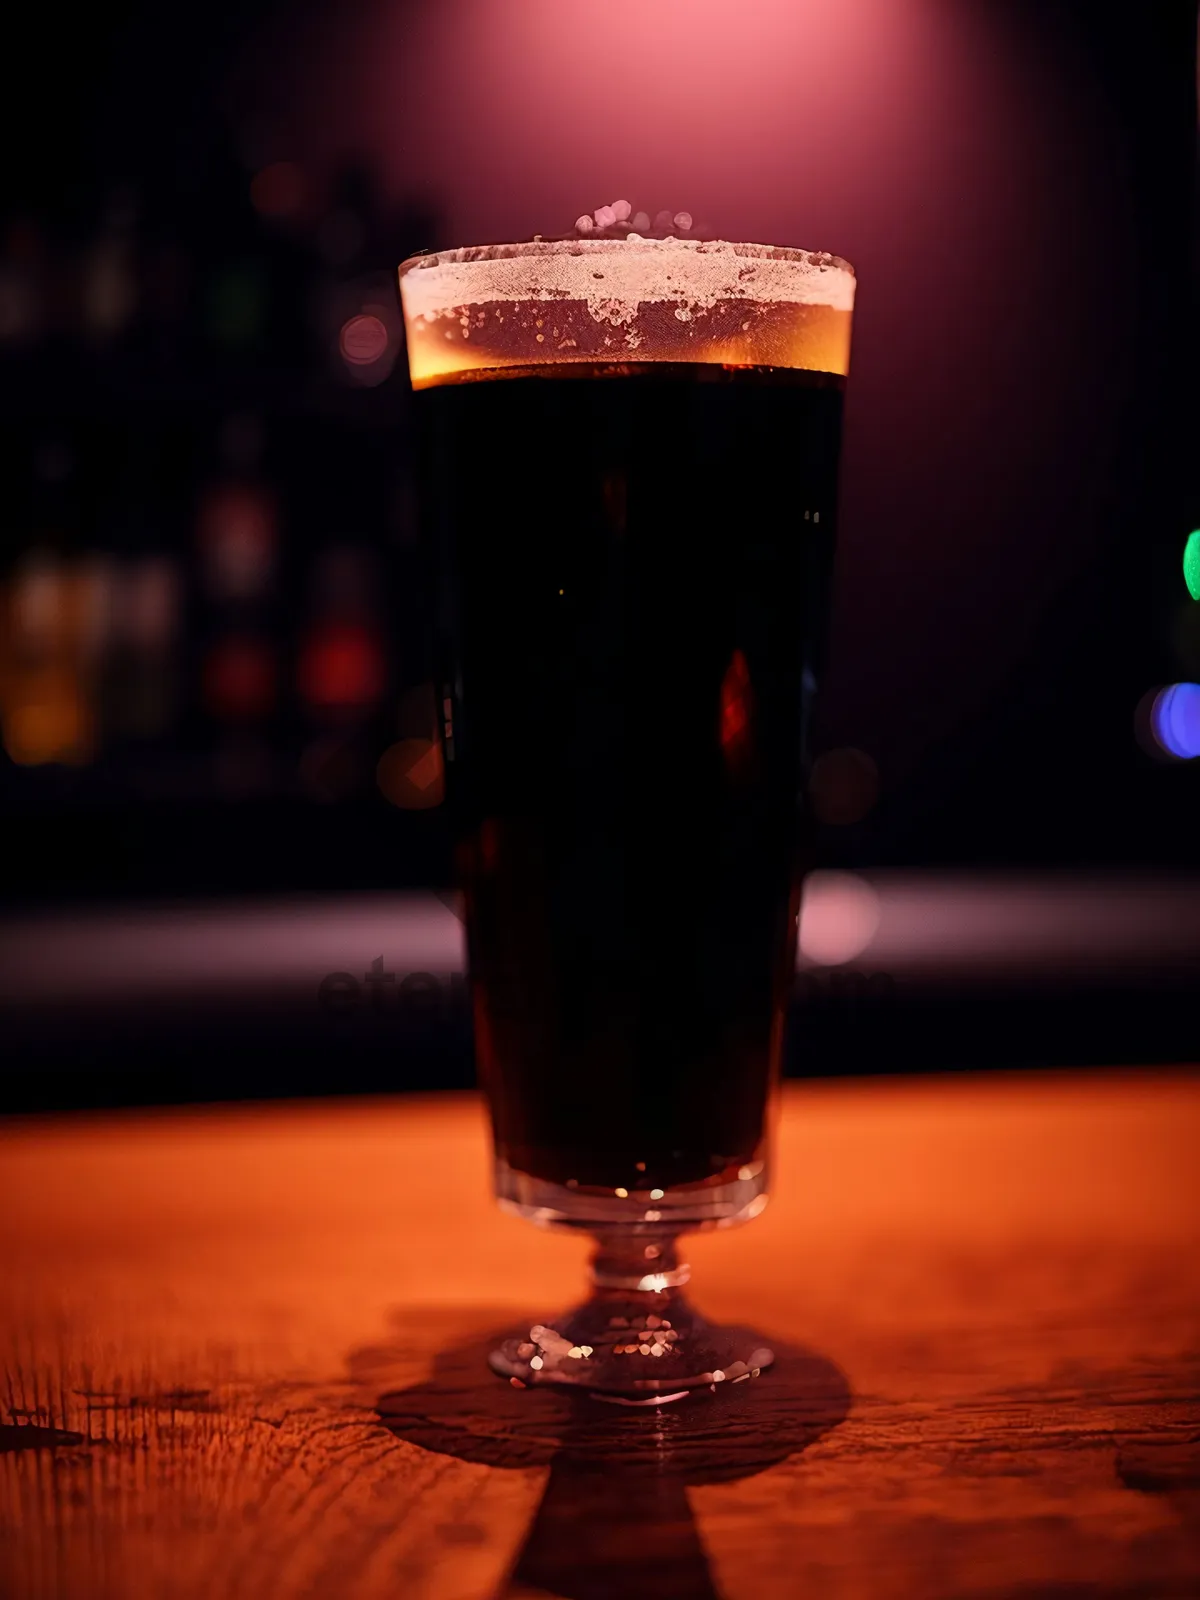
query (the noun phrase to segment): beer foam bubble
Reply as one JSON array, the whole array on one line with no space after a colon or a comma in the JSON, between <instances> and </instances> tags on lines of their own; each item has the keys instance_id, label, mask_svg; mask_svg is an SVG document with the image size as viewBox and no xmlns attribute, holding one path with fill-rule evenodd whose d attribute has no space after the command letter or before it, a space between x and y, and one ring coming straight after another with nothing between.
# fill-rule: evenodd
<instances>
[{"instance_id":1,"label":"beer foam bubble","mask_svg":"<svg viewBox=\"0 0 1200 1600\"><path fill-rule=\"evenodd\" d=\"M837 256L758 244L674 237L646 238L632 232L623 238L577 238L455 249L414 258L400 268L401 292L407 321L457 316L463 308L493 304L566 301L583 302L596 322L622 328L634 322L643 304L674 304L686 317L728 302L820 307L847 312L852 310L855 282L853 269Z\"/></svg>"}]
</instances>

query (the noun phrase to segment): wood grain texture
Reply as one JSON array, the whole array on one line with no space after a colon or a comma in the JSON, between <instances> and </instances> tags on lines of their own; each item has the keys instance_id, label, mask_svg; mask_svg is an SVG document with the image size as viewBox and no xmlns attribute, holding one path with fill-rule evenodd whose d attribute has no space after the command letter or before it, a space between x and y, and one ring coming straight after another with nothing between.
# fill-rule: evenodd
<instances>
[{"instance_id":1,"label":"wood grain texture","mask_svg":"<svg viewBox=\"0 0 1200 1600\"><path fill-rule=\"evenodd\" d=\"M777 1370L723 1398L653 1418L506 1388L482 1369L489 1336L570 1300L581 1287L584 1242L539 1233L493 1210L483 1112L472 1097L21 1120L0 1128L0 1595L18 1597L489 1597L784 1596L1167 1600L1200 1590L1200 1074L792 1086L784 1102L775 1201L750 1228L690 1241L696 1301L713 1317L755 1323L782 1352Z\"/></svg>"}]
</instances>

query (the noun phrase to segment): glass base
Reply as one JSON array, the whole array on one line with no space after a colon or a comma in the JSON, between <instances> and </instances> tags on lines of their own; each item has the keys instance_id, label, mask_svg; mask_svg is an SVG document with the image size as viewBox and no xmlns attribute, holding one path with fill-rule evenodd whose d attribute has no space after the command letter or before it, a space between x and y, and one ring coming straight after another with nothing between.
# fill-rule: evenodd
<instances>
[{"instance_id":1,"label":"glass base","mask_svg":"<svg viewBox=\"0 0 1200 1600\"><path fill-rule=\"evenodd\" d=\"M649 1240L665 1235L737 1226L758 1216L766 1206L767 1163L761 1156L710 1182L678 1185L665 1189L604 1189L555 1183L529 1175L497 1157L494 1170L495 1191L500 1209L541 1226L586 1230L602 1237L609 1233L624 1236L643 1235Z\"/></svg>"},{"instance_id":2,"label":"glass base","mask_svg":"<svg viewBox=\"0 0 1200 1600\"><path fill-rule=\"evenodd\" d=\"M691 1306L683 1290L690 1275L687 1265L679 1261L674 1239L661 1235L649 1246L642 1238L600 1239L593 1260L593 1294L584 1303L545 1323L536 1323L505 1341L488 1357L492 1370L516 1386L569 1385L598 1399L627 1405L658 1406L678 1400L697 1390L750 1380L774 1362L773 1352L745 1329L711 1324Z\"/></svg>"}]
</instances>

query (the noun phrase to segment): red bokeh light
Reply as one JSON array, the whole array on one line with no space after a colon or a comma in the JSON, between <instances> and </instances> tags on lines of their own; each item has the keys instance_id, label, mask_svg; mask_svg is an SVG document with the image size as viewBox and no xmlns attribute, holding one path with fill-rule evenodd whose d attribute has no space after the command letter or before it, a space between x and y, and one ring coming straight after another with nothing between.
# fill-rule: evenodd
<instances>
[{"instance_id":1,"label":"red bokeh light","mask_svg":"<svg viewBox=\"0 0 1200 1600\"><path fill-rule=\"evenodd\" d=\"M267 715L274 706L277 687L277 672L275 659L268 640L254 636L240 635L224 639L212 649L204 665L203 676L204 699L211 713L222 721L242 722L258 720Z\"/></svg>"},{"instance_id":2,"label":"red bokeh light","mask_svg":"<svg viewBox=\"0 0 1200 1600\"><path fill-rule=\"evenodd\" d=\"M720 698L720 742L727 761L732 766L741 766L750 754L752 740L751 727L753 708L753 694L749 671L745 656L740 650L735 649L722 682Z\"/></svg>"},{"instance_id":3,"label":"red bokeh light","mask_svg":"<svg viewBox=\"0 0 1200 1600\"><path fill-rule=\"evenodd\" d=\"M356 709L369 707L378 701L384 689L385 671L382 650L377 638L370 630L358 624L332 623L313 630L301 653L298 674L300 694L311 707L325 709Z\"/></svg>"}]
</instances>

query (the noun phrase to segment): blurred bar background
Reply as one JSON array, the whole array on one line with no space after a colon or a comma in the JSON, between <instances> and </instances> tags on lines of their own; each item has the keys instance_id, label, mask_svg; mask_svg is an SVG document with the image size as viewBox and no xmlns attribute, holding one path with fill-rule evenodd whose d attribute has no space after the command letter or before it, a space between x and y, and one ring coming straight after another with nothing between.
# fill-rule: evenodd
<instances>
[{"instance_id":1,"label":"blurred bar background","mask_svg":"<svg viewBox=\"0 0 1200 1600\"><path fill-rule=\"evenodd\" d=\"M1196 399L1196 23L1194 6L851 0L759 1L736 26L706 2L510 7L498 0L154 8L130 0L84 14L25 9L5 29L24 93L6 98L0 262L0 818L3 890L0 1108L461 1083L471 1070L453 903L432 895L451 879L428 652L429 576L415 516L409 402L394 267L416 249L559 230L620 192L649 209L686 204L720 232L838 250L860 273L833 636L814 777L823 869L798 982L793 1070L823 1072L1194 1057L1200 959L1200 538ZM364 977L374 961L446 980L429 1010L332 1012L317 991L330 972ZM538 706L513 705L513 741L537 740Z\"/></svg>"}]
</instances>

